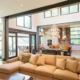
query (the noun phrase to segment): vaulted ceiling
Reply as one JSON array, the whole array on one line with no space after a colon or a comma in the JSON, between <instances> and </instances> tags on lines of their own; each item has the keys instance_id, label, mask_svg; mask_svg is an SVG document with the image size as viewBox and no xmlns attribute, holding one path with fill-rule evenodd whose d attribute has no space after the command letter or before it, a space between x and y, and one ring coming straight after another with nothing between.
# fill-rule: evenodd
<instances>
[{"instance_id":1,"label":"vaulted ceiling","mask_svg":"<svg viewBox=\"0 0 80 80\"><path fill-rule=\"evenodd\" d=\"M60 3L58 2L68 1L66 0L0 0L0 17L8 16L14 14L20 13L26 11L38 8L46 6L53 4Z\"/></svg>"}]
</instances>

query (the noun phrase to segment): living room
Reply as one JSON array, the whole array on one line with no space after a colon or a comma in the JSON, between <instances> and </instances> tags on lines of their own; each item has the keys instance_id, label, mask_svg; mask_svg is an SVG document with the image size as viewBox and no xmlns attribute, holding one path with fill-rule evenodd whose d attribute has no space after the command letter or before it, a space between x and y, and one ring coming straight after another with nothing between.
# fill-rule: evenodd
<instances>
[{"instance_id":1,"label":"living room","mask_svg":"<svg viewBox=\"0 0 80 80\"><path fill-rule=\"evenodd\" d=\"M30 9L30 10L26 8L28 10L24 10L19 12L17 8L17 12L14 8L12 9L16 12L10 11L13 13L2 14L5 13L2 11L0 15L1 16L0 23L1 28L0 29L0 34L1 32L0 39L1 39L0 42L1 46L0 47L0 69L0 78L4 78L4 75L6 79L11 77L10 76L14 73L16 73L16 71L20 69L20 73L28 75L33 78L41 78L37 80L68 80L66 79L73 80L78 80L80 79L78 73L79 75L80 65L77 70L77 73L75 69L70 69L75 65L71 65L70 67L65 66L66 62L68 58L74 60L74 62L69 64L73 64L75 61L76 69L79 64L78 61L80 61L80 39L79 41L80 35L80 17L79 19L80 11L80 4L78 0L77 1L71 0L73 1L64 1L56 3L58 1L51 1L55 3L56 4L51 5L51 4L49 0L49 2L50 4L46 3L47 5L43 6L34 8L35 9ZM59 68L63 70L65 69L71 71L72 74L68 73L71 75L74 75L75 77L67 75L65 74L69 72L63 73L66 75L60 74L61 78L56 74L55 73L55 78L52 77L52 73L53 74L50 70L52 69L54 73L54 71L56 70L54 67L54 70L49 65L54 65L55 66L55 62L54 62L55 58L57 59L58 58L66 59L66 60L62 60L65 64L61 64L66 67L64 68L62 68L62 66L57 67ZM37 55L36 59L36 61L38 57L41 57L40 61L37 62L37 66L35 65L35 67L39 66L40 65L44 65L44 56L45 58L45 60L49 60L47 61L45 61L45 65L47 62L48 66L40 67L42 69L39 70L44 69L42 72L39 72L38 72L39 68L35 73L35 70L33 74L33 72L29 67L33 68L32 67L33 65L31 63L35 64L36 63L33 63L34 60L31 60L34 54ZM26 56L26 59L28 56L28 61L29 63L26 63L28 65L26 65L21 62L17 62L15 61L20 61L20 58L17 57L21 55ZM20 4L20 9L23 8L26 3L23 5L24 4ZM50 73L44 71L48 71L48 69L45 70L46 69L44 68L51 68L49 69ZM25 58L25 57L21 60L25 63ZM30 70L32 72L28 72L26 69ZM42 74L46 74L46 76L42 75L39 75ZM11 65L10 69L7 68ZM9 64L9 65L6 63L7 61ZM28 69L27 67L25 68L25 66L28 66ZM60 64L61 66L60 62L59 61L59 66ZM19 79L22 80L24 79L24 76L23 79ZM26 77L25 78L25 80L27 80ZM4 4L8 5L7 3ZM41 73L40 74L38 74L36 73ZM44 55L45 55L47 56L45 57ZM53 62L50 62L52 61L53 59ZM38 62L40 62L42 63L38 63ZM58 64L57 62L56 65ZM22 66L20 67L17 66ZM2 2L4 2L3 0ZM17 2L16 4L18 4ZM40 6L40 4L38 5ZM42 62L41 61L42 58ZM24 70L23 68L24 66ZM23 76L25 75L21 75ZM14 80L13 78L12 80ZM17 65L18 64L20 65ZM4 66L6 67L3 67ZM19 68L16 68L17 67ZM48 76L49 75L51 76Z\"/></svg>"}]
</instances>

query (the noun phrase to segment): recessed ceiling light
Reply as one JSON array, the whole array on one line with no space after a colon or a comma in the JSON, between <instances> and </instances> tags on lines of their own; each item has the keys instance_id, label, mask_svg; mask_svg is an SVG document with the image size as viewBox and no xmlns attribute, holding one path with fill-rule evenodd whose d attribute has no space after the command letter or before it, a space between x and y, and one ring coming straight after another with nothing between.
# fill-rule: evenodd
<instances>
[{"instance_id":1,"label":"recessed ceiling light","mask_svg":"<svg viewBox=\"0 0 80 80\"><path fill-rule=\"evenodd\" d=\"M23 4L20 4L21 7L23 7Z\"/></svg>"}]
</instances>

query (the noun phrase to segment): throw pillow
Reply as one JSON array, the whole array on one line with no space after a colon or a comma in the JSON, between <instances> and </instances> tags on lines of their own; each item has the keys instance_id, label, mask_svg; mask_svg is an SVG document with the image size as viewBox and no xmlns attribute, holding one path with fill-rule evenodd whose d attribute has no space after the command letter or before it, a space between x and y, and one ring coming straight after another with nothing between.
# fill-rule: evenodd
<instances>
[{"instance_id":1,"label":"throw pillow","mask_svg":"<svg viewBox=\"0 0 80 80\"><path fill-rule=\"evenodd\" d=\"M36 64L37 58L38 60L38 55L34 55L32 54L30 58L29 62L33 64Z\"/></svg>"},{"instance_id":2,"label":"throw pillow","mask_svg":"<svg viewBox=\"0 0 80 80\"><path fill-rule=\"evenodd\" d=\"M78 62L76 60L72 60L68 59L66 65L66 69L72 71L72 72L76 72L77 70Z\"/></svg>"},{"instance_id":3,"label":"throw pillow","mask_svg":"<svg viewBox=\"0 0 80 80\"><path fill-rule=\"evenodd\" d=\"M45 55L45 63L50 65L54 65L55 67L56 63L56 56L54 55Z\"/></svg>"},{"instance_id":4,"label":"throw pillow","mask_svg":"<svg viewBox=\"0 0 80 80\"><path fill-rule=\"evenodd\" d=\"M64 70L65 69L66 61L65 59L57 59L56 62L56 66L59 70L60 69Z\"/></svg>"},{"instance_id":5,"label":"throw pillow","mask_svg":"<svg viewBox=\"0 0 80 80\"><path fill-rule=\"evenodd\" d=\"M44 65L45 63L45 56L39 56L36 64L39 65Z\"/></svg>"},{"instance_id":6,"label":"throw pillow","mask_svg":"<svg viewBox=\"0 0 80 80\"><path fill-rule=\"evenodd\" d=\"M22 53L22 57L21 61L24 63L29 62L30 56L32 56L28 53L24 53L23 55Z\"/></svg>"}]
</instances>

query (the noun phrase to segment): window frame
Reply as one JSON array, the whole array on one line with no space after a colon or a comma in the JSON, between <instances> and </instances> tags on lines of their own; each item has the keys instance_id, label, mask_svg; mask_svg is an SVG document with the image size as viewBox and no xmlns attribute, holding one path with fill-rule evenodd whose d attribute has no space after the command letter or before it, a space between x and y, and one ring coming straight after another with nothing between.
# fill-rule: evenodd
<instances>
[{"instance_id":1,"label":"window frame","mask_svg":"<svg viewBox=\"0 0 80 80\"><path fill-rule=\"evenodd\" d=\"M71 40L79 40L80 38L71 38L71 32L74 32L74 30L72 31L70 30L70 42L71 42ZM76 43L71 43L72 45L80 45L79 43L76 44ZM75 35L80 35L80 33L76 34ZM76 28L76 27L72 27L70 28L71 29L71 28ZM75 30L75 31L80 31L80 30ZM79 26L80 27L80 26ZM74 34L73 34L74 35Z\"/></svg>"},{"instance_id":2,"label":"window frame","mask_svg":"<svg viewBox=\"0 0 80 80\"><path fill-rule=\"evenodd\" d=\"M42 45L41 38L42 37L43 39L43 36L41 34L39 37L39 44Z\"/></svg>"},{"instance_id":3,"label":"window frame","mask_svg":"<svg viewBox=\"0 0 80 80\"><path fill-rule=\"evenodd\" d=\"M79 3L75 3L73 4L60 7L60 15L66 15L70 14L79 13ZM76 12L70 13L70 6L74 6L72 5L78 5L78 11ZM65 8L63 7L69 7L69 13L67 14L61 14L61 8Z\"/></svg>"},{"instance_id":4,"label":"window frame","mask_svg":"<svg viewBox=\"0 0 80 80\"><path fill-rule=\"evenodd\" d=\"M54 17L59 16L59 8L55 8L53 10L52 8L51 15L53 17ZM54 16L52 15L52 11L55 9L57 9L58 10L58 14Z\"/></svg>"},{"instance_id":5,"label":"window frame","mask_svg":"<svg viewBox=\"0 0 80 80\"><path fill-rule=\"evenodd\" d=\"M73 4L69 5L69 14L79 13L79 3L75 3L77 4ZM78 6L78 11L76 12L71 13L70 10L70 6L73 6L76 5Z\"/></svg>"},{"instance_id":6,"label":"window frame","mask_svg":"<svg viewBox=\"0 0 80 80\"><path fill-rule=\"evenodd\" d=\"M66 6L60 7L60 15L66 15L70 14L70 10L68 5ZM68 7L68 9L69 13L63 14L61 13L61 9L66 7L67 7Z\"/></svg>"},{"instance_id":7,"label":"window frame","mask_svg":"<svg viewBox=\"0 0 80 80\"><path fill-rule=\"evenodd\" d=\"M31 29L32 29L32 16L31 15L29 16L29 15L25 15L24 18L24 28ZM28 16L30 17L30 27L26 27L25 24L25 16Z\"/></svg>"},{"instance_id":8,"label":"window frame","mask_svg":"<svg viewBox=\"0 0 80 80\"><path fill-rule=\"evenodd\" d=\"M44 12L44 18L48 18L52 17L52 10L49 10L45 11ZM48 17L45 16L46 12L49 11L50 11L50 16Z\"/></svg>"},{"instance_id":9,"label":"window frame","mask_svg":"<svg viewBox=\"0 0 80 80\"><path fill-rule=\"evenodd\" d=\"M25 27L25 16L29 16L27 15L23 15L21 16L17 16L16 19L16 26L24 28L31 29L32 29L32 16L30 14L30 28L29 27ZM23 26L17 25L17 18L19 17L23 17Z\"/></svg>"},{"instance_id":10,"label":"window frame","mask_svg":"<svg viewBox=\"0 0 80 80\"><path fill-rule=\"evenodd\" d=\"M24 16L19 16L17 17L16 18L16 26L21 27L25 28L24 27ZM23 26L17 24L17 18L19 17L23 17Z\"/></svg>"}]
</instances>

